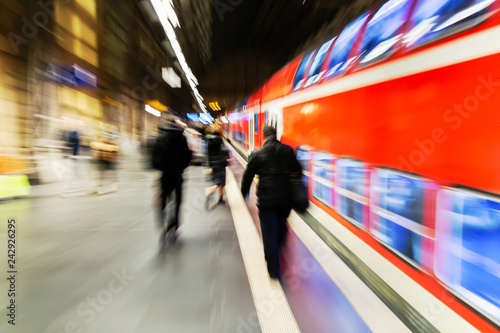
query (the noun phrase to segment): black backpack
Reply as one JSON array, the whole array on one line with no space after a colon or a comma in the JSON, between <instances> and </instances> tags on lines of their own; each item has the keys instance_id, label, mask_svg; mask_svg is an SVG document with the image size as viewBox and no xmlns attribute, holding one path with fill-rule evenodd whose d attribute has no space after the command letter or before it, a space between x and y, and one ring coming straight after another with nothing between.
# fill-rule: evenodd
<instances>
[{"instance_id":1,"label":"black backpack","mask_svg":"<svg viewBox=\"0 0 500 333\"><path fill-rule=\"evenodd\" d=\"M167 137L159 137L152 151L151 162L153 168L162 171L172 171L179 170L182 172L189 164L193 153L188 148L187 143L184 137L178 140Z\"/></svg>"},{"instance_id":2,"label":"black backpack","mask_svg":"<svg viewBox=\"0 0 500 333\"><path fill-rule=\"evenodd\" d=\"M151 163L153 168L157 170L163 171L165 168L167 162L168 156L167 147L168 141L164 140L160 140L160 138L158 138L153 148L151 156Z\"/></svg>"}]
</instances>

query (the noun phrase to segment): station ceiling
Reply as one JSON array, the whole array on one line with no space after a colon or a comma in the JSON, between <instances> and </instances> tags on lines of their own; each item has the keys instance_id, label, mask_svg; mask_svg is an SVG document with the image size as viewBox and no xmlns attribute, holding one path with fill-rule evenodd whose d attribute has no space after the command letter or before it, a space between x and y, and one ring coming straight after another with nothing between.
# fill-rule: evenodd
<instances>
[{"instance_id":1,"label":"station ceiling","mask_svg":"<svg viewBox=\"0 0 500 333\"><path fill-rule=\"evenodd\" d=\"M178 38L189 65L200 83L199 90L206 103L218 101L224 110L229 108L262 84L275 72L302 52L317 45L320 41L336 33L339 29L371 6L375 0L203 0L173 0L181 26L178 34Z\"/></svg>"}]
</instances>

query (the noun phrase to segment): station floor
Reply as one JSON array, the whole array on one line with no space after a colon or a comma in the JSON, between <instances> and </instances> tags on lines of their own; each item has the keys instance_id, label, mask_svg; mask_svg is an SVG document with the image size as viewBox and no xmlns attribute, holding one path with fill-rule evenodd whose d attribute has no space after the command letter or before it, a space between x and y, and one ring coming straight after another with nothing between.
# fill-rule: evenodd
<instances>
[{"instance_id":1,"label":"station floor","mask_svg":"<svg viewBox=\"0 0 500 333\"><path fill-rule=\"evenodd\" d=\"M118 191L100 195L90 193L80 196L62 196L54 191L43 194L35 188L31 197L0 202L0 238L1 248L5 249L7 241L7 219L15 219L17 224L16 263L16 326L8 325L5 306L1 311L0 332L40 332L44 333L81 332L90 333L127 332L242 332L368 332L372 331L292 230L283 257L285 275L281 283L269 279L264 264L254 197L245 205L238 190L244 167L233 158L228 176L227 203L207 212L204 207L206 180L201 167L190 166L185 175L184 194L181 216L181 232L178 240L163 247L158 243L159 234L156 224L156 212L152 207L157 192L156 183L158 172L145 169L143 158L125 157L117 171L120 184ZM8 281L3 277L0 281L0 304L7 304ZM7 252L1 266L6 273Z\"/></svg>"}]
</instances>

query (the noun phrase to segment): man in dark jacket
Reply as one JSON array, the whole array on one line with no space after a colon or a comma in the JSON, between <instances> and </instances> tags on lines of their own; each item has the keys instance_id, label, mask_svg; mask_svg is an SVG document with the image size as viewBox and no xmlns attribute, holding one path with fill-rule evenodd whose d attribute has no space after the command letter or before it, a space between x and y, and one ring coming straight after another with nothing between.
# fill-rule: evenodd
<instances>
[{"instance_id":1,"label":"man in dark jacket","mask_svg":"<svg viewBox=\"0 0 500 333\"><path fill-rule=\"evenodd\" d=\"M266 126L263 131L265 140L263 147L253 152L250 156L246 170L243 176L241 192L245 198L248 195L254 176L259 174L259 182L257 191L259 214L263 240L265 257L267 264L269 274L271 278L280 278L279 250L282 243L285 239L287 228L286 220L291 210L290 197L290 175L293 173L301 173L301 167L295 157L293 149L289 146L281 143L276 137L276 130L272 127Z\"/></svg>"},{"instance_id":2,"label":"man in dark jacket","mask_svg":"<svg viewBox=\"0 0 500 333\"><path fill-rule=\"evenodd\" d=\"M189 150L186 138L183 134L183 129L176 125L173 117L169 116L162 120L159 127L161 133L156 142L152 155L152 163L154 168L162 171L162 176L160 181L162 192L161 196L160 219L160 225L162 228L162 241L170 231L174 230L173 239L177 237L176 232L179 226L179 214L182 197L183 171L189 164L192 152ZM165 226L165 210L167 199L175 189L176 197L175 216Z\"/></svg>"}]
</instances>

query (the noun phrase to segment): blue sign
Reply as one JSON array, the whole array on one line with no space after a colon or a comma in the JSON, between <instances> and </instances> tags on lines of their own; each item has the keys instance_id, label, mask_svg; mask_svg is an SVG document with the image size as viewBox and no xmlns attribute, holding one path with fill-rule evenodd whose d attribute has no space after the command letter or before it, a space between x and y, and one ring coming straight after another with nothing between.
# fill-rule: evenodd
<instances>
[{"instance_id":1,"label":"blue sign","mask_svg":"<svg viewBox=\"0 0 500 333\"><path fill-rule=\"evenodd\" d=\"M70 67L59 66L54 64L49 64L44 74L46 78L57 83L68 86L77 87L84 87L88 88L93 87L97 87L97 76L91 72L76 64Z\"/></svg>"},{"instance_id":2,"label":"blue sign","mask_svg":"<svg viewBox=\"0 0 500 333\"><path fill-rule=\"evenodd\" d=\"M187 117L190 121L196 122L200 122L200 118L198 113L189 113L188 112Z\"/></svg>"},{"instance_id":3,"label":"blue sign","mask_svg":"<svg viewBox=\"0 0 500 333\"><path fill-rule=\"evenodd\" d=\"M214 118L208 113L203 113L198 117L200 117L200 121L204 123L212 123L214 122Z\"/></svg>"}]
</instances>

